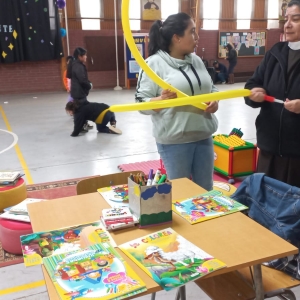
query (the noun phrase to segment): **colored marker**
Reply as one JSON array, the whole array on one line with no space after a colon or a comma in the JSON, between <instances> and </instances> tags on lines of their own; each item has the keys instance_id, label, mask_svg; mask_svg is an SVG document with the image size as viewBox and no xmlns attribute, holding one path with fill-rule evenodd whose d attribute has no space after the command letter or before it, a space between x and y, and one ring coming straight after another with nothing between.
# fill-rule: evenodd
<instances>
[{"instance_id":1,"label":"colored marker","mask_svg":"<svg viewBox=\"0 0 300 300\"><path fill-rule=\"evenodd\" d=\"M154 178L152 182L152 185L154 185L158 184L159 178L160 180L161 171L159 170L157 170L155 174Z\"/></svg>"},{"instance_id":2,"label":"colored marker","mask_svg":"<svg viewBox=\"0 0 300 300\"><path fill-rule=\"evenodd\" d=\"M151 186L152 184L153 173L153 169L150 169L147 182L147 186Z\"/></svg>"},{"instance_id":3,"label":"colored marker","mask_svg":"<svg viewBox=\"0 0 300 300\"><path fill-rule=\"evenodd\" d=\"M166 174L162 175L158 182L158 184L164 183L166 179L166 175L164 175Z\"/></svg>"}]
</instances>

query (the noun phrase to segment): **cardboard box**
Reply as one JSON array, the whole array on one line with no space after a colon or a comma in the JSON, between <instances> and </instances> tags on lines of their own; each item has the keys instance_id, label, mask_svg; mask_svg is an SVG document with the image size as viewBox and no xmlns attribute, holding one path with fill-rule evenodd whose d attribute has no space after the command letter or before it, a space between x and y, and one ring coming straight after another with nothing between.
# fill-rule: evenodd
<instances>
[{"instance_id":1,"label":"cardboard box","mask_svg":"<svg viewBox=\"0 0 300 300\"><path fill-rule=\"evenodd\" d=\"M141 186L136 183L129 178L128 179L128 187L129 203L129 207L132 212L139 220L140 227L144 227L168 223L172 221L172 182L166 182L158 185L146 186Z\"/></svg>"},{"instance_id":2,"label":"cardboard box","mask_svg":"<svg viewBox=\"0 0 300 300\"><path fill-rule=\"evenodd\" d=\"M256 171L257 155L257 146L254 144L245 141L245 145L236 147L226 145L221 143L214 140L214 151L215 157L214 166L214 170L230 178L249 175L254 173ZM224 135L222 136L228 137L228 135Z\"/></svg>"}]
</instances>

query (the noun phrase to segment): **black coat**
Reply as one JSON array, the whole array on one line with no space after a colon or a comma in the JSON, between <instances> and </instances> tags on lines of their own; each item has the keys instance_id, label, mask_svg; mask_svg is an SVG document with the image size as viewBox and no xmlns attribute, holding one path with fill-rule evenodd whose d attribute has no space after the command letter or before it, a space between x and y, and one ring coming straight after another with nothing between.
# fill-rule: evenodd
<instances>
[{"instance_id":1,"label":"black coat","mask_svg":"<svg viewBox=\"0 0 300 300\"><path fill-rule=\"evenodd\" d=\"M254 108L261 107L260 112L256 120L257 140L258 147L273 154L285 156L300 157L300 115L286 110L282 104L278 103L270 103L265 101L261 103L254 102L245 97L246 104ZM287 98L290 100L300 99L300 60L297 64L293 73L293 77L287 80L287 72L289 47L287 42L281 42L276 44L268 51L252 77L246 83L245 88L250 89L260 87L266 90L267 95L273 96L278 99L284 100Z\"/></svg>"},{"instance_id":2,"label":"black coat","mask_svg":"<svg viewBox=\"0 0 300 300\"><path fill-rule=\"evenodd\" d=\"M88 81L88 76L86 67L83 63L78 60L74 60L70 66L68 67L67 74L67 78L71 78L71 97L76 100L82 99L86 98L89 93L89 91L91 88L91 84L89 80Z\"/></svg>"},{"instance_id":3,"label":"black coat","mask_svg":"<svg viewBox=\"0 0 300 300\"><path fill-rule=\"evenodd\" d=\"M95 122L99 115L105 110L109 108L110 107L106 104L102 103L94 103L92 102L85 105L80 106L76 111L74 114L74 129L71 135L72 136L78 136L86 121L87 120Z\"/></svg>"}]
</instances>

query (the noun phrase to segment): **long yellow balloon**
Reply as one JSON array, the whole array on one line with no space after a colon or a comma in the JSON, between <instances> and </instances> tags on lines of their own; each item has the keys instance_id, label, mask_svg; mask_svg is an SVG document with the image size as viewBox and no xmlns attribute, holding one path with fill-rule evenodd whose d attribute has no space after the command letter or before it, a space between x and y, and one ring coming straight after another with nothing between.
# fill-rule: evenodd
<instances>
[{"instance_id":1,"label":"long yellow balloon","mask_svg":"<svg viewBox=\"0 0 300 300\"><path fill-rule=\"evenodd\" d=\"M238 97L245 97L250 96L251 93L250 90L244 89L235 90L206 94L188 97L188 100L186 97L167 100L138 103L119 105L114 105L110 106L109 110L113 112L121 112L132 111L149 110L167 108L178 106L193 105L199 103L215 101L220 100L226 100Z\"/></svg>"},{"instance_id":2,"label":"long yellow balloon","mask_svg":"<svg viewBox=\"0 0 300 300\"><path fill-rule=\"evenodd\" d=\"M122 0L122 24L125 38L132 54L139 65L149 77L163 89L168 89L177 93L178 98L168 100L156 101L118 105L113 105L108 109L104 111L100 114L95 122L98 123L102 123L106 111L119 112L133 111L150 110L174 107L179 106L192 105L205 110L207 106L203 103L219 100L224 100L239 97L245 97L250 96L251 92L245 89L233 90L193 96L189 96L169 84L163 80L150 68L141 55L136 46L130 29L129 14L129 4L130 0Z\"/></svg>"}]
</instances>

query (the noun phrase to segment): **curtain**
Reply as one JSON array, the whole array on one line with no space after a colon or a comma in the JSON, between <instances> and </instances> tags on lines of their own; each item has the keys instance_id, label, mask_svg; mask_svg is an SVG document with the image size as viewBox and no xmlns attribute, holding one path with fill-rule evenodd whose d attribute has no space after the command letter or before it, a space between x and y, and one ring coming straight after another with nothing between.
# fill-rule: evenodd
<instances>
[{"instance_id":1,"label":"curtain","mask_svg":"<svg viewBox=\"0 0 300 300\"><path fill-rule=\"evenodd\" d=\"M54 0L0 0L0 63L10 63L22 61L34 61L58 59L64 56L63 51L60 33L60 24L58 10Z\"/></svg>"}]
</instances>

